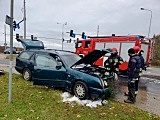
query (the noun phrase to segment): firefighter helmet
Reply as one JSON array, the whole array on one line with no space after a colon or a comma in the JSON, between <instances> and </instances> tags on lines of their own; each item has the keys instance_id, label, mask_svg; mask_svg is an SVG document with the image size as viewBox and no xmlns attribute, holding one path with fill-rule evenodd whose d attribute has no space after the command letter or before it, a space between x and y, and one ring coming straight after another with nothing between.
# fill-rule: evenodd
<instances>
[{"instance_id":1,"label":"firefighter helmet","mask_svg":"<svg viewBox=\"0 0 160 120\"><path fill-rule=\"evenodd\" d=\"M133 48L136 54L137 53L141 51L141 48L138 46L134 46Z\"/></svg>"},{"instance_id":2,"label":"firefighter helmet","mask_svg":"<svg viewBox=\"0 0 160 120\"><path fill-rule=\"evenodd\" d=\"M112 48L113 52L117 53L118 52L117 48L113 47L115 48Z\"/></svg>"}]
</instances>

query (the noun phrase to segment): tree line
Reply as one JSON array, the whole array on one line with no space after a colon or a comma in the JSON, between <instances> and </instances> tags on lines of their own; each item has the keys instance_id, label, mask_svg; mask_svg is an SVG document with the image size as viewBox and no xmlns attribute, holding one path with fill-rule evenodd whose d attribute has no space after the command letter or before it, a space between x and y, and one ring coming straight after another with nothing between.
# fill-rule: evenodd
<instances>
[{"instance_id":1,"label":"tree line","mask_svg":"<svg viewBox=\"0 0 160 120\"><path fill-rule=\"evenodd\" d=\"M153 58L151 62L151 65L156 66L160 66L160 35L154 35L153 38L154 45L153 46Z\"/></svg>"}]
</instances>

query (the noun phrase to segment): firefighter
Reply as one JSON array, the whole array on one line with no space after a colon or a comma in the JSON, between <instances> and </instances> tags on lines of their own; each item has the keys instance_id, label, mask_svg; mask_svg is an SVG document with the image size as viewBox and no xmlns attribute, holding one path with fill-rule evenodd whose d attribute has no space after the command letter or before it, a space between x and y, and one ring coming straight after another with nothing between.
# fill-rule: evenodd
<instances>
[{"instance_id":1,"label":"firefighter","mask_svg":"<svg viewBox=\"0 0 160 120\"><path fill-rule=\"evenodd\" d=\"M142 75L142 70L145 70L146 72L146 68L143 56L142 57L142 52L145 52L142 50L141 49L139 46L136 46L134 47L133 48L135 52L135 54L139 56L141 61L141 65L140 70L139 77L135 82L135 96L137 96L138 92L138 87L139 89L138 85L139 87L139 82L140 78ZM128 96L128 93L125 93L125 96Z\"/></svg>"},{"instance_id":2,"label":"firefighter","mask_svg":"<svg viewBox=\"0 0 160 120\"><path fill-rule=\"evenodd\" d=\"M141 63L140 71L138 80L135 81L135 95L139 94L138 93L138 86L140 78L142 75L142 70L146 70L145 66L144 59L141 52L145 52L142 50L141 49L139 46L136 46L132 49L134 49L135 53L136 54L140 57Z\"/></svg>"},{"instance_id":3,"label":"firefighter","mask_svg":"<svg viewBox=\"0 0 160 120\"><path fill-rule=\"evenodd\" d=\"M132 48L131 47L128 51L128 55L130 56L128 66L127 72L128 74L128 79L127 77L128 83L128 89L129 93L128 91L128 96L127 100L124 100L124 102L129 103L134 103L136 100L135 84L135 82L136 82L138 81L140 76L139 75L141 66L141 62L140 57L136 54L134 49Z\"/></svg>"},{"instance_id":4,"label":"firefighter","mask_svg":"<svg viewBox=\"0 0 160 120\"><path fill-rule=\"evenodd\" d=\"M107 70L108 72L113 73L111 72L118 73L119 71L119 65L123 63L123 59L118 55L118 52L116 48L112 48L112 52L113 51L106 61L104 62L104 66Z\"/></svg>"}]
</instances>

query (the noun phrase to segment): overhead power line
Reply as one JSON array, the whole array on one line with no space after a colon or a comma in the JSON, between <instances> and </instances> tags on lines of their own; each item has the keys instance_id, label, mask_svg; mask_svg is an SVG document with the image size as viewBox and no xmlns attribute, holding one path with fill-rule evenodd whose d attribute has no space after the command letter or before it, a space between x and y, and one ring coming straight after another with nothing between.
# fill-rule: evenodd
<instances>
[{"instance_id":1,"label":"overhead power line","mask_svg":"<svg viewBox=\"0 0 160 120\"><path fill-rule=\"evenodd\" d=\"M38 36L40 37L36 36L35 37L39 38L48 39L61 40L61 38L54 38L50 37ZM32 36L25 36L29 38L30 37ZM5 34L9 36L11 34ZM0 33L0 34L4 34L5 33ZM17 35L12 35L15 36Z\"/></svg>"}]
</instances>

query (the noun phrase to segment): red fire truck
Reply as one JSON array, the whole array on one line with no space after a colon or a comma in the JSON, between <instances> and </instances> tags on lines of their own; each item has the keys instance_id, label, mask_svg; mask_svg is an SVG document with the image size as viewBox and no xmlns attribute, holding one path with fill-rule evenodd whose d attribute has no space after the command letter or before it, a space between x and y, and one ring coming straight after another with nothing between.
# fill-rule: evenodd
<instances>
[{"instance_id":1,"label":"red fire truck","mask_svg":"<svg viewBox=\"0 0 160 120\"><path fill-rule=\"evenodd\" d=\"M149 67L151 58L152 50L152 46L151 48L152 43L151 43L152 41L148 39L144 39L146 38L143 36L137 35L119 36L112 35L112 36L94 37L89 37L88 39L78 40L77 41L76 46L75 44L76 50L76 54L81 55L79 56L84 56L86 55L95 49L104 49L116 47L118 50L118 54L123 58L124 62L123 64L119 66L119 69L123 71L126 71L128 64L129 57L127 52L129 48L133 48L135 46L139 46L144 52L143 56L147 65L148 65ZM104 61L107 59L110 54L107 54L95 62L95 65L103 66Z\"/></svg>"}]
</instances>

